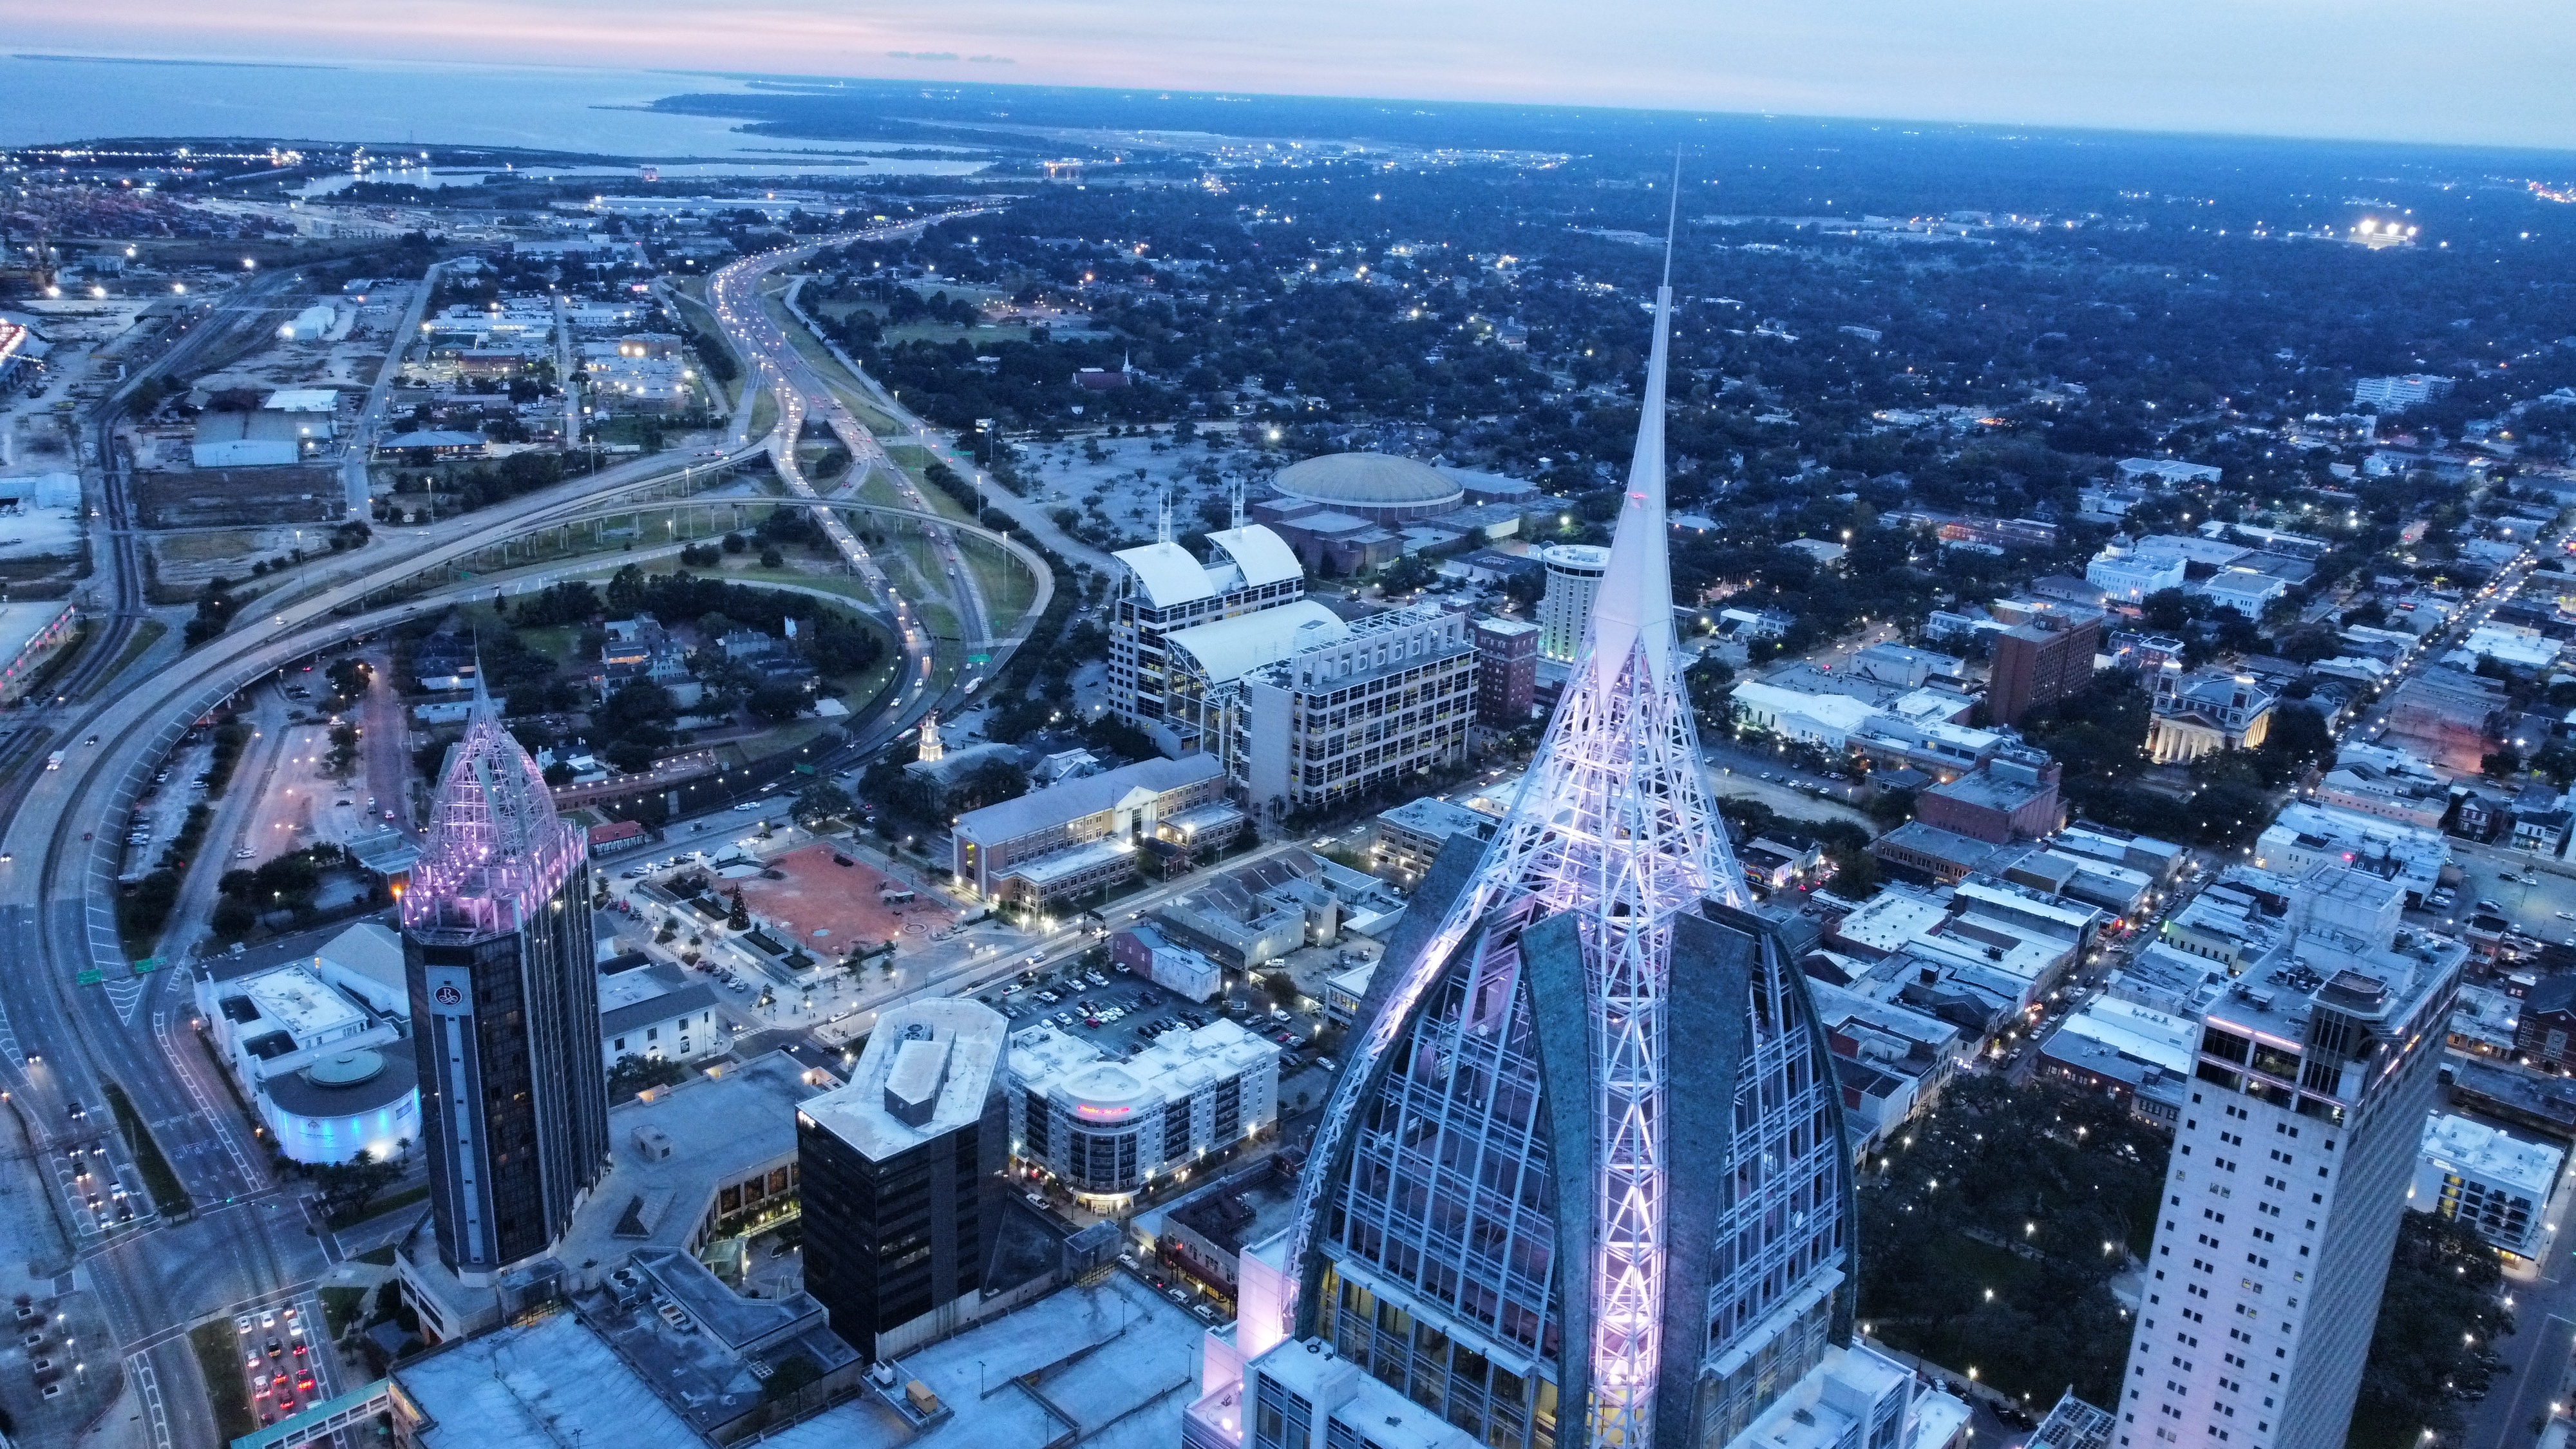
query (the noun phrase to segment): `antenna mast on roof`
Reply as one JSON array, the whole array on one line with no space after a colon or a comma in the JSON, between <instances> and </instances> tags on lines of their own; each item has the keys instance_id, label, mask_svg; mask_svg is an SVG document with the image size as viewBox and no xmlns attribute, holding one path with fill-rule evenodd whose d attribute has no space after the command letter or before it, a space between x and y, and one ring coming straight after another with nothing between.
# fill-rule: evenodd
<instances>
[{"instance_id":1,"label":"antenna mast on roof","mask_svg":"<svg viewBox=\"0 0 2576 1449\"><path fill-rule=\"evenodd\" d=\"M1238 531L1246 527L1245 494L1244 480L1238 473L1231 481L1229 496L1230 502L1230 528Z\"/></svg>"},{"instance_id":2,"label":"antenna mast on roof","mask_svg":"<svg viewBox=\"0 0 2576 1449\"><path fill-rule=\"evenodd\" d=\"M1159 518L1157 536L1157 543L1168 544L1173 541L1172 533L1169 489L1167 485L1158 491Z\"/></svg>"}]
</instances>

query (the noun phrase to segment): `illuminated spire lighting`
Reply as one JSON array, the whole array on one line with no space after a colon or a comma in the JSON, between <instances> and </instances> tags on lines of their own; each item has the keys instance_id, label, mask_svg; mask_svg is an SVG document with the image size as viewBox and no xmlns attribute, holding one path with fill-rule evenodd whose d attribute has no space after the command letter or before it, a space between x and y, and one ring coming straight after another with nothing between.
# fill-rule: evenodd
<instances>
[{"instance_id":1,"label":"illuminated spire lighting","mask_svg":"<svg viewBox=\"0 0 2576 1449\"><path fill-rule=\"evenodd\" d=\"M477 669L466 734L448 753L433 803L424 852L401 903L404 928L425 938L490 936L517 930L539 912L586 854L586 840L577 828L560 820L539 767L504 726Z\"/></svg>"},{"instance_id":2,"label":"illuminated spire lighting","mask_svg":"<svg viewBox=\"0 0 2576 1449\"><path fill-rule=\"evenodd\" d=\"M1555 1443L1632 1446L1722 1443L1798 1377L1742 1370L1763 1345L1847 1337L1848 1188L1835 1075L1783 928L1755 915L1706 778L1673 618L1663 445L1672 309L1669 240L1632 466L1605 571L1566 690L1511 810L1488 845L1455 838L1431 871L1371 983L1351 1052L1313 1137L1285 1250L1284 1312L1238 1329L1247 1361L1285 1339L1323 1335L1356 1355L1350 1316L1369 1300L1436 1307L1444 1333L1500 1361L1540 1359L1556 1382ZM1735 1230L1758 1216L1770 1222L1747 1249Z\"/></svg>"}]
</instances>

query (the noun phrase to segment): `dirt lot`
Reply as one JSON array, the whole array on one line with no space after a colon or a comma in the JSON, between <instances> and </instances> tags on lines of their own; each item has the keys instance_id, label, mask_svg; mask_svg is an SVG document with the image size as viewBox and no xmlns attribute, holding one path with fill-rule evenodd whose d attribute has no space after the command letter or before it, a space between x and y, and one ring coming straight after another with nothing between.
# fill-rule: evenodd
<instances>
[{"instance_id":1,"label":"dirt lot","mask_svg":"<svg viewBox=\"0 0 2576 1449\"><path fill-rule=\"evenodd\" d=\"M148 540L157 564L155 576L160 584L191 590L217 574L238 582L247 572L250 560L284 555L299 543L310 546L316 534L307 528L300 541L291 527L267 529L230 529L164 533Z\"/></svg>"},{"instance_id":2,"label":"dirt lot","mask_svg":"<svg viewBox=\"0 0 2576 1449\"><path fill-rule=\"evenodd\" d=\"M286 466L165 472L145 470L134 475L141 522L148 527L243 527L325 521L338 517L346 498L337 468Z\"/></svg>"},{"instance_id":3,"label":"dirt lot","mask_svg":"<svg viewBox=\"0 0 2576 1449\"><path fill-rule=\"evenodd\" d=\"M930 933L953 924L955 915L925 896L916 903L891 906L880 903L879 890L889 878L867 864L834 865L834 847L817 845L780 855L766 863L785 874L785 880L746 879L739 882L746 907L757 917L774 925L784 938L819 955L838 954L856 940L871 948L898 936L907 947L925 943Z\"/></svg>"}]
</instances>

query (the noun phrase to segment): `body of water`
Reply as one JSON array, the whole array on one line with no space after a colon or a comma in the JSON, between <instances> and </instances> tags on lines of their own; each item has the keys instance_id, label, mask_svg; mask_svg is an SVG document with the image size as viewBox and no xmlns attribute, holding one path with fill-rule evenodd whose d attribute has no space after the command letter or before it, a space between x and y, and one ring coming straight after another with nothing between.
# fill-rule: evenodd
<instances>
[{"instance_id":1,"label":"body of water","mask_svg":"<svg viewBox=\"0 0 2576 1449\"><path fill-rule=\"evenodd\" d=\"M653 113L640 108L665 95L740 91L741 83L708 75L557 68L368 63L330 65L181 62L13 54L0 57L0 147L133 137L239 137L379 146L483 145L643 158L737 159L761 175L776 174L762 159L822 171L853 170L877 174L953 174L976 163L865 158L883 146L750 136L722 118Z\"/></svg>"}]
</instances>

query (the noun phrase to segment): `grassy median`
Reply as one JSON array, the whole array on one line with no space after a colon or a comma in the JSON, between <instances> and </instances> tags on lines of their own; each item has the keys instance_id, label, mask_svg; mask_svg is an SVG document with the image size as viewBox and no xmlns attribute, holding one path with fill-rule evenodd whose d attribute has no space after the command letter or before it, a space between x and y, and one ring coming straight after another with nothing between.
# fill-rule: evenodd
<instances>
[{"instance_id":1,"label":"grassy median","mask_svg":"<svg viewBox=\"0 0 2576 1449\"><path fill-rule=\"evenodd\" d=\"M218 1319L191 1329L188 1337L217 1420L219 1438L227 1443L258 1428L248 1400L242 1364L239 1333L228 1319Z\"/></svg>"},{"instance_id":2,"label":"grassy median","mask_svg":"<svg viewBox=\"0 0 2576 1449\"><path fill-rule=\"evenodd\" d=\"M193 1203L167 1158L123 1089L112 1080L103 1087L127 1145L159 1212L166 1219L182 1218L192 1212Z\"/></svg>"}]
</instances>

